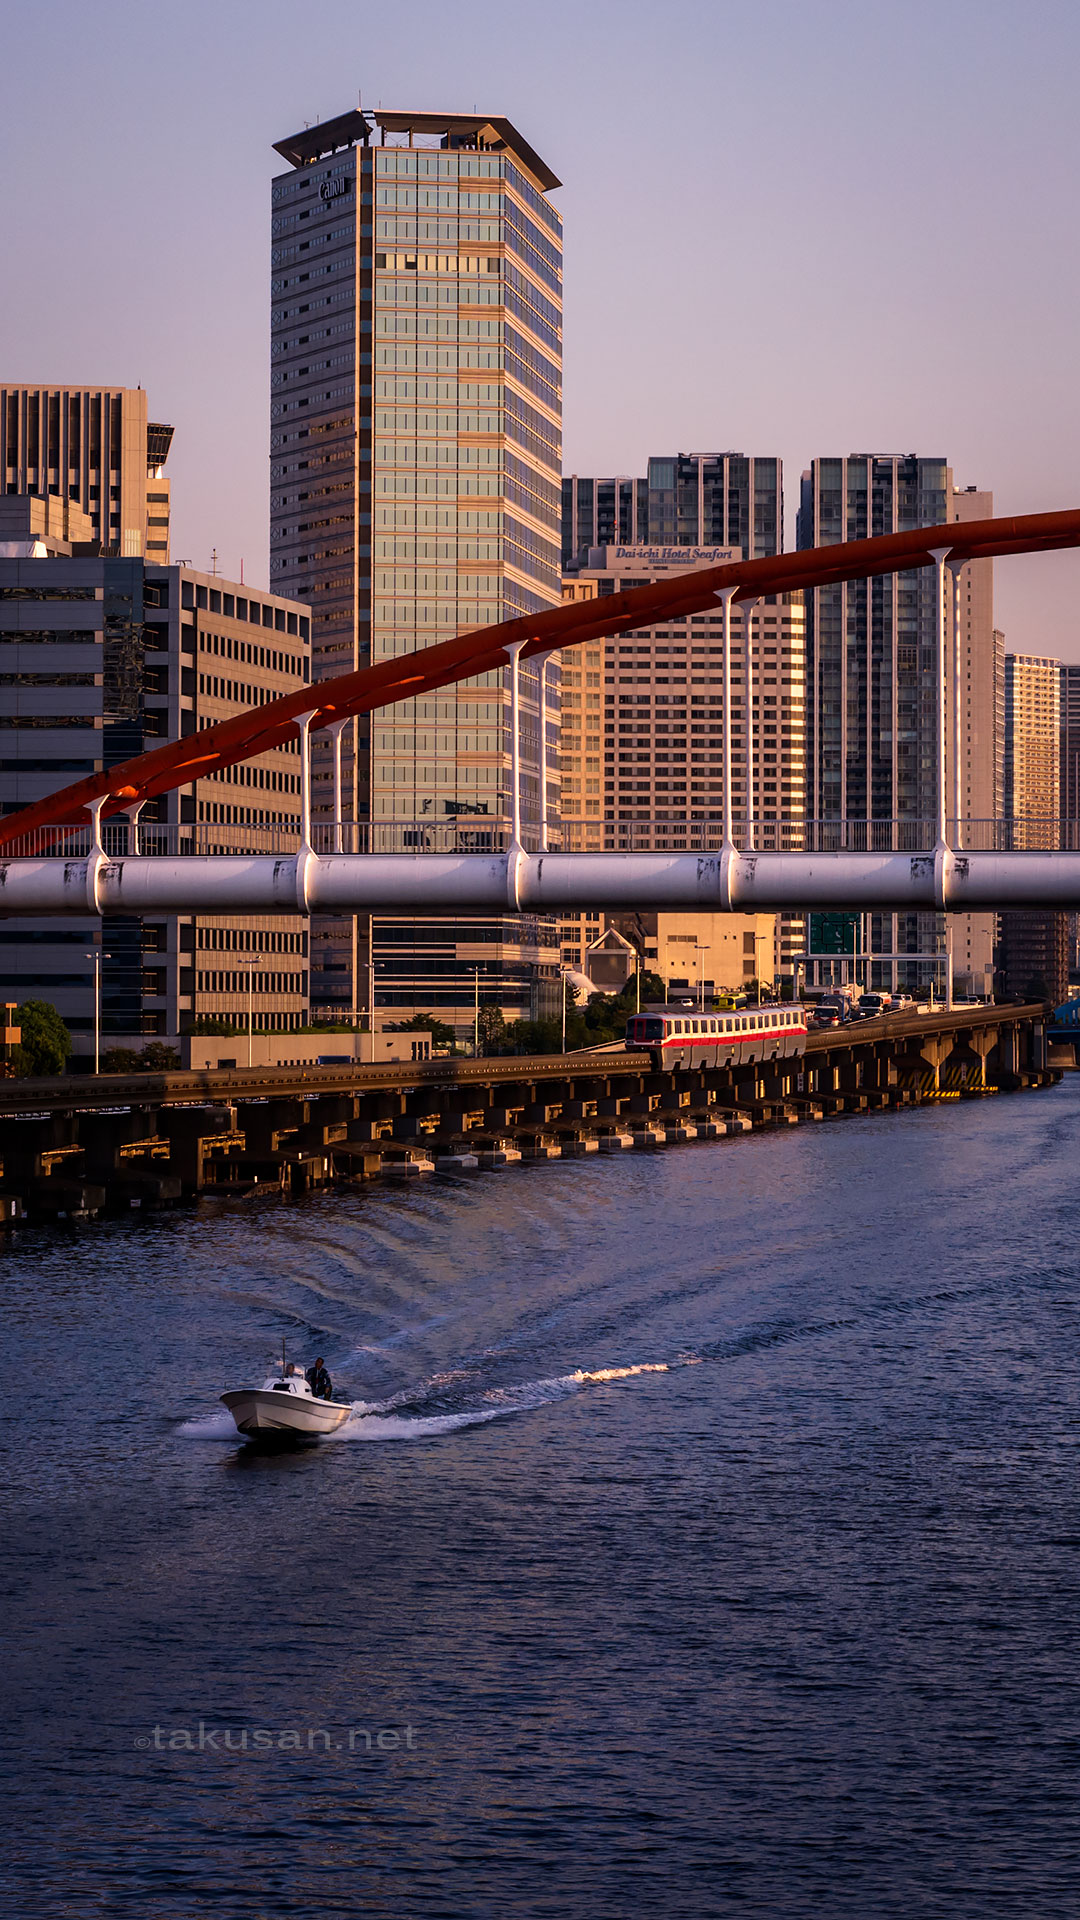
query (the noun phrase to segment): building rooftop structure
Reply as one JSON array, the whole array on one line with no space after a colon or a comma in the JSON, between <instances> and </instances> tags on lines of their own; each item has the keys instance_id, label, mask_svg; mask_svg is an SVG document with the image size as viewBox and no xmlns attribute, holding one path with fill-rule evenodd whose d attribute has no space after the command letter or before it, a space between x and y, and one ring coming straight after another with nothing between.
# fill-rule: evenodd
<instances>
[{"instance_id":1,"label":"building rooftop structure","mask_svg":"<svg viewBox=\"0 0 1080 1920\"><path fill-rule=\"evenodd\" d=\"M509 151L533 178L540 189L546 192L562 185L559 179L506 117L477 114L465 115L395 111L356 109L274 143L274 149L295 167L303 167L349 146L369 144L376 126L385 138L386 133L409 133L411 143L415 135L436 139L442 148L457 150Z\"/></svg>"}]
</instances>

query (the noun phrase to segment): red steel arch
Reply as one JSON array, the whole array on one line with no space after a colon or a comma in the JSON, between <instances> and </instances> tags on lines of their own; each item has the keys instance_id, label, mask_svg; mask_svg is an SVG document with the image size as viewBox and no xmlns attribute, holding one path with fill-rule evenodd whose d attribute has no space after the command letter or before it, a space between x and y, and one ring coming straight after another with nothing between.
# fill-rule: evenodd
<instances>
[{"instance_id":1,"label":"red steel arch","mask_svg":"<svg viewBox=\"0 0 1080 1920\"><path fill-rule=\"evenodd\" d=\"M382 708L509 663L508 645L524 640L523 659L711 608L722 588L737 586L736 601L931 565L933 550L945 549L958 561L1080 547L1080 509L1055 512L950 524L680 573L597 600L569 603L545 612L462 633L432 647L323 681L67 786L0 821L0 848L38 828L86 825L91 803L104 798L101 818L128 811L145 801L277 746L294 736L297 716L313 712L312 728L328 727L341 719Z\"/></svg>"}]
</instances>

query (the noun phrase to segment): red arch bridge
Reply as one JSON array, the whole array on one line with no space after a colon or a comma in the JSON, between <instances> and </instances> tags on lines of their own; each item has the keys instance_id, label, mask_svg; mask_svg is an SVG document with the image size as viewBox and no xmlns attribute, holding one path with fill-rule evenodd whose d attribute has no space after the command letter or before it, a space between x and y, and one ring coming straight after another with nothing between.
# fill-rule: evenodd
<instances>
[{"instance_id":1,"label":"red arch bridge","mask_svg":"<svg viewBox=\"0 0 1080 1920\"><path fill-rule=\"evenodd\" d=\"M1005 823L979 846L961 822L959 699L951 701L957 732L947 739L948 683L959 687L960 569L973 560L1080 546L1080 510L951 524L679 573L637 588L461 634L441 644L318 683L76 783L0 821L0 914L48 915L275 912L454 914L516 910L552 914L584 908L765 912L821 909L958 912L1026 907L1071 908L1080 905L1080 852L1010 847ZM745 637L761 596L934 567L936 588L936 820L928 822L818 823L813 836L769 822L767 835L750 819L733 820L731 731L732 603L741 605ZM685 835L668 826L668 849L634 850L633 829L604 824L614 850L578 852L549 848L545 826L534 849L522 844L518 662L718 606L722 609L723 809L715 829L689 824ZM345 852L351 825L341 819L340 732L349 719L507 665L511 668L513 809L505 848L483 851ZM297 737L301 748L301 826L296 850L199 852L194 834L175 851L138 824L146 801ZM335 749L334 827L311 832L310 739L328 729ZM745 765L753 767L752 655L744 637ZM547 816L542 763L540 816Z\"/></svg>"}]
</instances>

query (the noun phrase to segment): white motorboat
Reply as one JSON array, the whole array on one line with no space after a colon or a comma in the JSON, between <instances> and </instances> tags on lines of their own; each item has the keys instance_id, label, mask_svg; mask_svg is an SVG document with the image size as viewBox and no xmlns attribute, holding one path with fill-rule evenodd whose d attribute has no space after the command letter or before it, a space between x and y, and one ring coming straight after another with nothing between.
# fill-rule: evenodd
<instances>
[{"instance_id":1,"label":"white motorboat","mask_svg":"<svg viewBox=\"0 0 1080 1920\"><path fill-rule=\"evenodd\" d=\"M331 1433L341 1426L352 1412L351 1404L317 1398L302 1371L292 1365L279 1379L269 1381L261 1388L244 1388L223 1393L220 1398L233 1417L239 1431L249 1437L280 1435L316 1437Z\"/></svg>"}]
</instances>

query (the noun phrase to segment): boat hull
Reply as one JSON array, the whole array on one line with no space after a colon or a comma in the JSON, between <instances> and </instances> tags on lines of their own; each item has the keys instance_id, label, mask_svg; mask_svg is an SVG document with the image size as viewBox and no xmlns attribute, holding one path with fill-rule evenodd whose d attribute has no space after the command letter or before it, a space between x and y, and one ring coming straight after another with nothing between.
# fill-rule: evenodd
<instances>
[{"instance_id":1,"label":"boat hull","mask_svg":"<svg viewBox=\"0 0 1080 1920\"><path fill-rule=\"evenodd\" d=\"M271 1389L234 1390L219 1396L232 1415L239 1431L248 1436L287 1434L315 1437L331 1433L341 1426L351 1413L352 1407Z\"/></svg>"}]
</instances>

